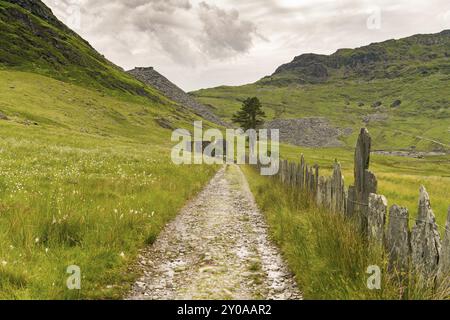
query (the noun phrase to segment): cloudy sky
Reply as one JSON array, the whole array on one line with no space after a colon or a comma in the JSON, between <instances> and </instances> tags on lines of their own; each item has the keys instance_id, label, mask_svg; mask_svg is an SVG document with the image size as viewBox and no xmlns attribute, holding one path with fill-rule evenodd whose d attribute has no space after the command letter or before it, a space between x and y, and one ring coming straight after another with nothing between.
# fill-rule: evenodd
<instances>
[{"instance_id":1,"label":"cloudy sky","mask_svg":"<svg viewBox=\"0 0 450 320\"><path fill-rule=\"evenodd\" d=\"M44 0L57 16L76 31L109 59L126 70L138 66L152 66L186 91L221 85L236 85L253 82L273 72L280 65L290 61L297 55L310 52L330 54L341 48L352 48L392 38L398 38L420 33L434 33L450 28L450 1L446 0L228 0Z\"/></svg>"}]
</instances>

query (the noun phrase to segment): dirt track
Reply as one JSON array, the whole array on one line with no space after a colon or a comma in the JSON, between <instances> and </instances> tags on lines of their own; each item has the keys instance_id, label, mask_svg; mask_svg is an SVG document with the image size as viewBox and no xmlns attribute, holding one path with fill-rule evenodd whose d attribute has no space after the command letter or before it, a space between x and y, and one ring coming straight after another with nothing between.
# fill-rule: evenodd
<instances>
[{"instance_id":1,"label":"dirt track","mask_svg":"<svg viewBox=\"0 0 450 320\"><path fill-rule=\"evenodd\" d=\"M184 299L188 300L221 299L268 299L272 300L301 299L301 295L292 276L282 259L277 248L267 239L267 228L262 215L258 210L245 178L238 166L233 165L221 169L202 192L182 210L176 219L168 225L154 244L141 253L139 263L143 276L136 282L128 299L175 300Z\"/></svg>"}]
</instances>

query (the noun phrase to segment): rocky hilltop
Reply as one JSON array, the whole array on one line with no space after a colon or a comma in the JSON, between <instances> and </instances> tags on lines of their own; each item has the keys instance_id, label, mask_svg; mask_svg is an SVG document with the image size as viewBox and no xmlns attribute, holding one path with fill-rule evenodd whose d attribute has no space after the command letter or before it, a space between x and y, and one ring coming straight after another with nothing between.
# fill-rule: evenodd
<instances>
[{"instance_id":1,"label":"rocky hilltop","mask_svg":"<svg viewBox=\"0 0 450 320\"><path fill-rule=\"evenodd\" d=\"M136 67L136 68L127 72L146 84L151 86L157 89L167 97L192 111L196 114L207 120L226 127L226 123L210 111L208 107L198 102L192 97L162 75L151 67Z\"/></svg>"},{"instance_id":2,"label":"rocky hilltop","mask_svg":"<svg viewBox=\"0 0 450 320\"><path fill-rule=\"evenodd\" d=\"M450 69L449 59L450 55L450 30L445 30L439 33L426 35L420 34L398 40L390 40L379 43L375 43L355 49L341 49L331 55L324 55L308 53L297 56L292 62L280 66L271 76L264 78L262 82L278 85L293 83L304 84L308 83L313 84L336 80L355 79L369 81L375 79L388 79L416 75L428 75L436 73L449 73Z\"/></svg>"},{"instance_id":3,"label":"rocky hilltop","mask_svg":"<svg viewBox=\"0 0 450 320\"><path fill-rule=\"evenodd\" d=\"M59 28L63 28L67 31L69 29L54 16L50 8L45 5L42 1L36 0L3 0L7 2L17 5L27 10L34 15L46 21L50 24Z\"/></svg>"},{"instance_id":4,"label":"rocky hilltop","mask_svg":"<svg viewBox=\"0 0 450 320\"><path fill-rule=\"evenodd\" d=\"M109 91L118 89L127 94L138 95L147 97L153 101L157 101L160 97L155 90L144 85L115 65L98 52L85 40L61 22L42 1L34 0L0 0L0 66L17 70L37 73L60 80L78 84L92 89Z\"/></svg>"}]
</instances>

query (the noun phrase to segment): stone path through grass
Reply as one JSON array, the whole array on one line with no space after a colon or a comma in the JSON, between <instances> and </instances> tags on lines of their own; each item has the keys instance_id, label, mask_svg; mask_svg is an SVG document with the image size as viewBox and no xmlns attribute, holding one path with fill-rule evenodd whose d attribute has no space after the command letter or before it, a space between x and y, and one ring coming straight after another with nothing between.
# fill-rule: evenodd
<instances>
[{"instance_id":1,"label":"stone path through grass","mask_svg":"<svg viewBox=\"0 0 450 320\"><path fill-rule=\"evenodd\" d=\"M233 165L221 169L202 192L186 206L174 221L168 224L155 243L142 252L138 262L142 276L134 285L128 299L176 300L183 299L189 300L220 299L267 299L272 300L301 299L301 295L293 278L276 247L269 241L267 227L262 215L258 210L245 178L238 166Z\"/></svg>"}]
</instances>

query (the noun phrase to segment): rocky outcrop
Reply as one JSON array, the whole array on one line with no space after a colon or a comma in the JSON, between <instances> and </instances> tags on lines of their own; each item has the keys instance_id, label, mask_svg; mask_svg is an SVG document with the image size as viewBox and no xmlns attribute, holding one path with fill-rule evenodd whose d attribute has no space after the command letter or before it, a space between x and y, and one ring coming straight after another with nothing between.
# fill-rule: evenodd
<instances>
[{"instance_id":1,"label":"rocky outcrop","mask_svg":"<svg viewBox=\"0 0 450 320\"><path fill-rule=\"evenodd\" d=\"M151 67L138 67L127 72L142 82L159 90L163 95L174 101L198 115L207 120L222 126L227 126L226 123L214 114L205 106L199 103L192 97L166 78Z\"/></svg>"},{"instance_id":2,"label":"rocky outcrop","mask_svg":"<svg viewBox=\"0 0 450 320\"><path fill-rule=\"evenodd\" d=\"M281 66L276 70L275 74L286 72L293 72L302 76L302 78L298 81L307 82L322 82L327 80L328 76L328 57L323 55L311 54L305 54L294 58L293 62Z\"/></svg>"},{"instance_id":3,"label":"rocky outcrop","mask_svg":"<svg viewBox=\"0 0 450 320\"><path fill-rule=\"evenodd\" d=\"M326 118L302 118L300 119L279 119L266 123L265 127L268 129L280 129L280 140L283 142L299 146L312 147L334 147L341 146L344 144L338 139L342 136L345 136L351 134L351 129L340 129L332 126Z\"/></svg>"},{"instance_id":4,"label":"rocky outcrop","mask_svg":"<svg viewBox=\"0 0 450 320\"><path fill-rule=\"evenodd\" d=\"M379 43L375 43L355 49L341 49L330 55L324 55L308 53L297 56L290 62L280 66L271 76L263 78L260 82L277 86L283 86L291 84L312 84L335 80L351 79L366 80L394 78L404 75L426 75L439 72L448 73L448 59L449 53L447 48L450 44L450 30L445 30L440 33L424 35L417 35L397 40L390 40ZM429 61L435 61L432 68L428 65ZM420 67L406 67L420 64ZM398 103L392 107L398 107Z\"/></svg>"},{"instance_id":5,"label":"rocky outcrop","mask_svg":"<svg viewBox=\"0 0 450 320\"><path fill-rule=\"evenodd\" d=\"M54 16L50 8L45 5L42 1L36 0L4 0L17 5L27 10L36 16L48 22L54 26L62 29L66 30L70 30Z\"/></svg>"}]
</instances>

